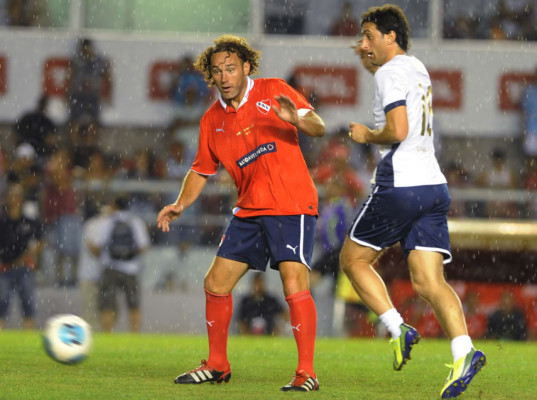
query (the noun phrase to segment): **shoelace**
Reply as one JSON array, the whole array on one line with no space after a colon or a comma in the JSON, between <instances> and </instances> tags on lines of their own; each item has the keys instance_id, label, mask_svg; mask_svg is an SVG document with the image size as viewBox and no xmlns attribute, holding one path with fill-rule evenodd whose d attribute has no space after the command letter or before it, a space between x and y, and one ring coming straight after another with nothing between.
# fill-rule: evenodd
<instances>
[{"instance_id":1,"label":"shoelace","mask_svg":"<svg viewBox=\"0 0 537 400\"><path fill-rule=\"evenodd\" d=\"M295 373L292 383L293 386L302 386L308 378L305 375L301 374L297 374Z\"/></svg>"},{"instance_id":2,"label":"shoelace","mask_svg":"<svg viewBox=\"0 0 537 400\"><path fill-rule=\"evenodd\" d=\"M204 367L206 367L207 363L207 362L204 358L202 361L201 359L201 364L196 368L188 372L188 373L192 373L195 372Z\"/></svg>"}]
</instances>

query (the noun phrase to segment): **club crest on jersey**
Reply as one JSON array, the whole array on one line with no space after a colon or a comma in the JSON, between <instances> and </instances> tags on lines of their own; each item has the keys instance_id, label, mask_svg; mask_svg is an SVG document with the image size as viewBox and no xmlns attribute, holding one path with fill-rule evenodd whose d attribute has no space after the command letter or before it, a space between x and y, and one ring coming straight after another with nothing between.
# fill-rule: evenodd
<instances>
[{"instance_id":1,"label":"club crest on jersey","mask_svg":"<svg viewBox=\"0 0 537 400\"><path fill-rule=\"evenodd\" d=\"M271 108L271 100L269 99L266 100L258 101L256 104L258 111L265 115L266 115L270 112Z\"/></svg>"}]
</instances>

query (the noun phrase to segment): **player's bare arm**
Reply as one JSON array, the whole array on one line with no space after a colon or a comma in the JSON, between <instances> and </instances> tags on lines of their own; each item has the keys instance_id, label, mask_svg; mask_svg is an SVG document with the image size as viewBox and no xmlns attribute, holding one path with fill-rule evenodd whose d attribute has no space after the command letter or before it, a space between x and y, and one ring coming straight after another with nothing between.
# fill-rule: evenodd
<instances>
[{"instance_id":1,"label":"player's bare arm","mask_svg":"<svg viewBox=\"0 0 537 400\"><path fill-rule=\"evenodd\" d=\"M408 131L408 123L407 110L406 106L399 106L389 111L386 115L386 125L381 129L377 129L373 130L362 124L351 122L350 127L349 135L351 139L359 143L368 143L382 145L387 145L401 142L407 137Z\"/></svg>"},{"instance_id":2,"label":"player's bare arm","mask_svg":"<svg viewBox=\"0 0 537 400\"><path fill-rule=\"evenodd\" d=\"M177 199L174 203L166 206L159 212L157 219L157 227L164 232L169 232L169 224L174 220L180 217L184 210L192 204L199 196L207 182L208 176L202 175L190 170L185 177L181 190Z\"/></svg>"},{"instance_id":3,"label":"player's bare arm","mask_svg":"<svg viewBox=\"0 0 537 400\"><path fill-rule=\"evenodd\" d=\"M277 116L284 121L288 122L297 127L297 129L309 136L316 137L322 137L325 133L325 126L323 121L315 112L311 111L302 116L299 115L297 108L293 101L287 96L281 95L274 98L278 101L279 107L274 106L272 107Z\"/></svg>"}]
</instances>

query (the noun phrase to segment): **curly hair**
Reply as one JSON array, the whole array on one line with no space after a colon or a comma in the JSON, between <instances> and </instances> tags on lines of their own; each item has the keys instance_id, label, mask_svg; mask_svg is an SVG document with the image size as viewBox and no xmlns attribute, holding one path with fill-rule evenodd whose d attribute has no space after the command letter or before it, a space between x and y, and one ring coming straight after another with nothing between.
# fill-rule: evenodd
<instances>
[{"instance_id":1,"label":"curly hair","mask_svg":"<svg viewBox=\"0 0 537 400\"><path fill-rule=\"evenodd\" d=\"M361 26L366 22L370 22L376 24L378 30L382 33L387 35L390 31L394 31L396 35L396 42L403 51L408 51L410 44L410 29L408 21L403 11L398 6L391 4L386 4L379 7L371 7L362 15Z\"/></svg>"},{"instance_id":2,"label":"curly hair","mask_svg":"<svg viewBox=\"0 0 537 400\"><path fill-rule=\"evenodd\" d=\"M215 45L208 48L199 54L194 64L195 69L202 73L209 86L214 85L212 74L211 61L212 55L216 53L223 52L235 53L243 63L248 61L250 65L250 70L249 75L255 75L258 71L259 65L259 61L261 57L261 52L253 49L246 41L244 38L228 34L225 34L214 40Z\"/></svg>"}]
</instances>

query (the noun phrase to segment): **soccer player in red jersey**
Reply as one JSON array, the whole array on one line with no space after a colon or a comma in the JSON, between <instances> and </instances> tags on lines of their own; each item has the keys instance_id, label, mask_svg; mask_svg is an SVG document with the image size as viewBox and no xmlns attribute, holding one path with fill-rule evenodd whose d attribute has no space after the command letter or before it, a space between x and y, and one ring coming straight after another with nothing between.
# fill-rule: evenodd
<instances>
[{"instance_id":1,"label":"soccer player in red jersey","mask_svg":"<svg viewBox=\"0 0 537 400\"><path fill-rule=\"evenodd\" d=\"M286 301L289 305L291 324L298 350L298 366L290 383L282 387L282 391L306 391L317 390L319 386L313 365L316 330L316 309L309 290L309 272L314 240L318 195L299 147L298 131L313 137L322 137L325 132L324 123L304 98L283 80L271 78L254 80L249 76L257 73L261 53L255 50L242 38L224 34L198 56L195 65L210 85L216 85L220 96L201 118L198 150L194 163L184 180L177 200L161 210L158 216L158 227L164 232L169 231L169 224L183 213L199 196L207 182L208 177L215 174L220 163L227 170L238 190L237 204L213 262L205 278L204 285L206 296L206 320L209 343L209 357L197 368L177 377L174 382L182 384L197 384L207 382L229 382L231 370L227 354L228 331L233 309L232 290L241 277L249 270L265 271L267 265L280 272Z\"/></svg>"}]
</instances>

